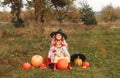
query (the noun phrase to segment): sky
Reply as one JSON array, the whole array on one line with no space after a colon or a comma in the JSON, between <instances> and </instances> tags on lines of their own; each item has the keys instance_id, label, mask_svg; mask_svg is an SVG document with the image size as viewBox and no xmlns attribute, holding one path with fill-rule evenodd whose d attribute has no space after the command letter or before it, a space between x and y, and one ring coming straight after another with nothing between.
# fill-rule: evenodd
<instances>
[{"instance_id":1,"label":"sky","mask_svg":"<svg viewBox=\"0 0 120 78\"><path fill-rule=\"evenodd\" d=\"M87 2L93 10L94 11L101 11L103 7L104 7L110 4L111 5L114 7L120 7L120 0L76 0L75 3L75 4L78 8L80 5L79 1L80 2L83 1L87 1ZM2 8L0 6L0 11L4 11L5 10L6 11L10 11L10 8L6 7Z\"/></svg>"},{"instance_id":2,"label":"sky","mask_svg":"<svg viewBox=\"0 0 120 78\"><path fill-rule=\"evenodd\" d=\"M83 1L87 1L87 2L93 10L94 11L101 11L103 7L107 6L108 5L112 5L114 7L120 7L120 0L76 0L75 4L78 6L80 5L79 2Z\"/></svg>"}]
</instances>

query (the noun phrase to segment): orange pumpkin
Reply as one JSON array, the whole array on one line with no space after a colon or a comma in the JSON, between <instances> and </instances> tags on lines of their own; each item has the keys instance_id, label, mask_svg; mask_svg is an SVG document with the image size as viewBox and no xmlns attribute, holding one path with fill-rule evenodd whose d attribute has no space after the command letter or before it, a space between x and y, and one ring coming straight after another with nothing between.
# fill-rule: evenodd
<instances>
[{"instance_id":1,"label":"orange pumpkin","mask_svg":"<svg viewBox=\"0 0 120 78\"><path fill-rule=\"evenodd\" d=\"M60 59L57 63L57 65L58 69L62 70L66 70L68 66L68 60L64 59Z\"/></svg>"},{"instance_id":2,"label":"orange pumpkin","mask_svg":"<svg viewBox=\"0 0 120 78\"><path fill-rule=\"evenodd\" d=\"M40 68L47 68L46 64L42 64L41 63Z\"/></svg>"},{"instance_id":3,"label":"orange pumpkin","mask_svg":"<svg viewBox=\"0 0 120 78\"><path fill-rule=\"evenodd\" d=\"M31 66L31 69L35 69L35 66Z\"/></svg>"},{"instance_id":4,"label":"orange pumpkin","mask_svg":"<svg viewBox=\"0 0 120 78\"><path fill-rule=\"evenodd\" d=\"M89 62L83 62L82 66L84 67L82 68L86 68L90 66Z\"/></svg>"},{"instance_id":5,"label":"orange pumpkin","mask_svg":"<svg viewBox=\"0 0 120 78\"><path fill-rule=\"evenodd\" d=\"M27 70L31 68L31 64L29 63L23 63L22 68L25 70Z\"/></svg>"},{"instance_id":6,"label":"orange pumpkin","mask_svg":"<svg viewBox=\"0 0 120 78\"><path fill-rule=\"evenodd\" d=\"M41 66L39 65L43 64L43 57L39 55L34 55L31 60L31 64L34 66Z\"/></svg>"}]
</instances>

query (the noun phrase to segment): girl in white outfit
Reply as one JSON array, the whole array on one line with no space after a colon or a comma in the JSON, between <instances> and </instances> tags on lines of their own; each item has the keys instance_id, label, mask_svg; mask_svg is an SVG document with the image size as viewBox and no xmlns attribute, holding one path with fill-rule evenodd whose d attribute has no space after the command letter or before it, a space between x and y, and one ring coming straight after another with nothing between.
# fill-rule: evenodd
<instances>
[{"instance_id":1,"label":"girl in white outfit","mask_svg":"<svg viewBox=\"0 0 120 78\"><path fill-rule=\"evenodd\" d=\"M70 62L70 55L67 48L68 45L65 40L67 37L64 33L63 34L61 29L57 30L59 31L53 32L51 34L52 39L53 38L51 42L51 47L49 51L48 56L50 59L52 64L53 62L54 65L53 70L56 70L56 63L57 63L59 59L63 58L68 60L68 68L71 69Z\"/></svg>"}]
</instances>

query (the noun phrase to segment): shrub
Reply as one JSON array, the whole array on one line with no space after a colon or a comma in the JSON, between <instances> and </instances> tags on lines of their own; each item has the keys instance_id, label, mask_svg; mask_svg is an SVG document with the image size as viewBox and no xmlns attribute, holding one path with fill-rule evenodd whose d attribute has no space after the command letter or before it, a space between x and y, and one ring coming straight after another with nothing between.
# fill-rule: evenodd
<instances>
[{"instance_id":1,"label":"shrub","mask_svg":"<svg viewBox=\"0 0 120 78\"><path fill-rule=\"evenodd\" d=\"M8 12L0 12L0 20L1 22L5 22L6 21L7 22L11 20L11 14Z\"/></svg>"},{"instance_id":2,"label":"shrub","mask_svg":"<svg viewBox=\"0 0 120 78\"><path fill-rule=\"evenodd\" d=\"M100 15L100 19L105 22L113 22L119 19L120 19L120 8L114 8L110 5L107 5L107 6L103 8Z\"/></svg>"},{"instance_id":3,"label":"shrub","mask_svg":"<svg viewBox=\"0 0 120 78\"><path fill-rule=\"evenodd\" d=\"M95 14L92 9L92 7L91 9L87 3L83 3L83 5L81 9L80 7L80 12L81 18L80 16L81 20L85 23L83 24L89 25L93 24L97 24L96 17L95 19Z\"/></svg>"},{"instance_id":4,"label":"shrub","mask_svg":"<svg viewBox=\"0 0 120 78\"><path fill-rule=\"evenodd\" d=\"M23 27L24 25L24 21L20 18L18 19L12 19L12 21L11 21L15 27Z\"/></svg>"},{"instance_id":5,"label":"shrub","mask_svg":"<svg viewBox=\"0 0 120 78\"><path fill-rule=\"evenodd\" d=\"M73 7L72 7L68 10L66 19L71 22L73 23L77 23L81 21L80 19L80 15L79 10Z\"/></svg>"}]
</instances>

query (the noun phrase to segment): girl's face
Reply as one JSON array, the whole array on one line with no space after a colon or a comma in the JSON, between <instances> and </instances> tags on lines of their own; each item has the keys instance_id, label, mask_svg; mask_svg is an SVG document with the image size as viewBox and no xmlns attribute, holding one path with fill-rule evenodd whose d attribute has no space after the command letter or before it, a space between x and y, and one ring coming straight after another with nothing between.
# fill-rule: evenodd
<instances>
[{"instance_id":1,"label":"girl's face","mask_svg":"<svg viewBox=\"0 0 120 78\"><path fill-rule=\"evenodd\" d=\"M60 34L56 34L56 38L57 40L61 40L62 39L62 35Z\"/></svg>"}]
</instances>

